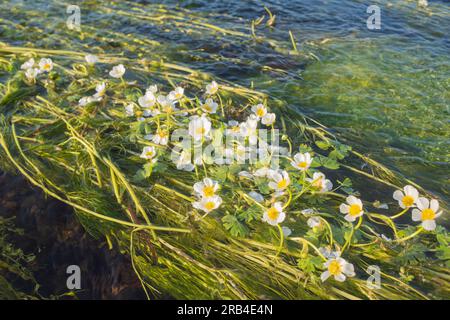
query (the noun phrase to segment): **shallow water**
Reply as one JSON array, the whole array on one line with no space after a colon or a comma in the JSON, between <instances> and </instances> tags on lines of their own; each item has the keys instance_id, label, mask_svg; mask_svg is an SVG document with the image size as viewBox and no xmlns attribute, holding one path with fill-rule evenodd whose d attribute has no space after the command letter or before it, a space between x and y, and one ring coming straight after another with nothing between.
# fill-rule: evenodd
<instances>
[{"instance_id":1,"label":"shallow water","mask_svg":"<svg viewBox=\"0 0 450 320\"><path fill-rule=\"evenodd\" d=\"M323 123L347 143L421 185L439 197L448 200L449 164L449 92L450 7L448 1L430 1L427 8L419 8L416 1L371 1L381 7L381 30L371 31L366 28L366 1L332 0L208 1L202 0L162 1L163 7L152 1L85 1L81 6L82 36L66 30L65 25L67 1L25 1L15 0L3 2L0 17L26 27L28 32L11 34L2 28L2 41L16 45L87 51L94 47L106 53L123 53L130 57L157 59L161 58L191 66L219 77L261 90L286 101L295 108ZM139 15L156 14L162 7L166 14L175 14L237 32L236 35L213 32L203 25L177 20L160 23L140 18ZM275 41L277 48L264 41L257 43L250 36L250 21L265 14L264 4L277 16L275 28L268 28L264 22L256 27L256 36ZM293 53L288 30L293 32L301 54ZM311 51L321 60L303 57ZM193 28L188 32L182 29L187 25Z\"/></svg>"}]
</instances>

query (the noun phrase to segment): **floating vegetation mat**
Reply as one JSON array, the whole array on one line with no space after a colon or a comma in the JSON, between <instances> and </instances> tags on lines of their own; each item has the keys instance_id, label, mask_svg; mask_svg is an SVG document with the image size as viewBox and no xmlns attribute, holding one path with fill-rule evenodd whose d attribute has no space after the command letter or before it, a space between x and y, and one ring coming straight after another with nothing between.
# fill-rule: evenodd
<instances>
[{"instance_id":1,"label":"floating vegetation mat","mask_svg":"<svg viewBox=\"0 0 450 320\"><path fill-rule=\"evenodd\" d=\"M36 26L17 28L11 41L0 45L1 90L0 97L0 167L19 173L52 197L72 206L79 220L90 233L131 256L134 268L148 297L168 296L189 299L434 299L450 297L448 232L439 224L443 211L438 202L413 182L397 176L382 165L341 143L323 126L267 94L210 76L185 64L172 63L154 53L157 58L142 58L145 52L165 51L165 46L131 35L113 34L125 52L135 47L141 54L120 55L113 49L93 47L50 45L63 40L64 31L56 31L41 44L17 46L20 36L40 29ZM255 38L239 31L227 31L202 20L192 19L185 26L186 12L163 12L163 8L151 13L115 10L105 7L106 12L152 21L161 27L176 26L179 32L199 32L205 36L218 33L251 41ZM84 34L80 42L101 37L99 33ZM285 46L271 43L275 52L290 51ZM252 145L268 157L253 157ZM262 139L258 129L266 130L268 139ZM212 147L214 153L197 152ZM304 53L305 61L312 57Z\"/></svg>"}]
</instances>

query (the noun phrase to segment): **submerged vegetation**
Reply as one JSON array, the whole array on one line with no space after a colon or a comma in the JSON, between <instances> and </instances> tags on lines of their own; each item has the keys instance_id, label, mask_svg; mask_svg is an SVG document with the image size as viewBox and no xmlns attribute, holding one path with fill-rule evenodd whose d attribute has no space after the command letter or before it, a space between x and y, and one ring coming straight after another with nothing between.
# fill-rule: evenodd
<instances>
[{"instance_id":1,"label":"submerged vegetation","mask_svg":"<svg viewBox=\"0 0 450 320\"><path fill-rule=\"evenodd\" d=\"M20 173L50 196L72 206L80 221L90 233L131 256L133 267L148 297L168 296L191 299L424 299L449 298L449 232L439 224L442 204L413 182L398 176L382 165L341 142L328 129L266 93L232 83L186 66L159 59L141 59L145 49L154 47L152 42L135 37L137 57L109 53L99 49L94 51L53 49L4 43L0 45L1 88L0 99L0 166L4 169ZM194 32L196 28L244 38L248 41L259 40L239 31L220 29L200 19L187 28L183 17L166 13L148 14L143 11L135 15L153 21L172 20L185 32ZM213 128L233 134L232 144L219 149L220 157L197 156L196 147L206 146L215 140ZM263 148L271 160L278 160L279 168L263 161L249 162L248 146L257 144ZM368 266L378 266L381 278L380 288L367 285ZM196 144L190 151L182 150L173 135L180 130ZM310 55L298 52L294 38L290 32L294 53L275 42L270 43L276 51L301 55L308 59ZM257 133L258 128L267 129L271 138L263 143ZM280 145L274 145L276 128L280 130ZM270 13L271 26L276 17Z\"/></svg>"}]
</instances>

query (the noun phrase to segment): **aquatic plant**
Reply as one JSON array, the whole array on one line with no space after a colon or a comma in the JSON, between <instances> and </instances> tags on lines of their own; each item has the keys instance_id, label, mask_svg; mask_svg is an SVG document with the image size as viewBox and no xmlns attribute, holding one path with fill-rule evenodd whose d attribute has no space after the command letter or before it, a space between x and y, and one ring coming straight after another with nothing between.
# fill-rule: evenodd
<instances>
[{"instance_id":1,"label":"aquatic plant","mask_svg":"<svg viewBox=\"0 0 450 320\"><path fill-rule=\"evenodd\" d=\"M164 292L176 298L301 299L361 299L408 299L449 297L448 246L449 237L445 228L434 223L439 214L438 203L417 186L398 178L388 170L341 143L324 128L262 93L218 80L214 82L205 74L165 62L145 62L99 55L95 58L84 53L3 46L1 63L8 77L1 89L0 165L18 172L51 196L72 206L81 222L94 236L104 237L111 246L117 246L132 257L133 265L149 298ZM217 128L231 132L237 137L219 160L196 155L195 148L183 151L173 137L175 131L182 130L200 147L213 141L212 130ZM277 158L279 166L271 167L271 163L238 161L248 160L247 145L261 145L257 130L261 127L267 128L271 133L280 127L282 146L272 145L274 135L262 145L269 155ZM369 265L379 266L382 280L379 288L368 287L366 270ZM366 190L390 189L390 198L380 195L381 204L366 193L356 190L353 182L366 185ZM377 171L370 173L357 169L363 160L369 162Z\"/></svg>"}]
</instances>

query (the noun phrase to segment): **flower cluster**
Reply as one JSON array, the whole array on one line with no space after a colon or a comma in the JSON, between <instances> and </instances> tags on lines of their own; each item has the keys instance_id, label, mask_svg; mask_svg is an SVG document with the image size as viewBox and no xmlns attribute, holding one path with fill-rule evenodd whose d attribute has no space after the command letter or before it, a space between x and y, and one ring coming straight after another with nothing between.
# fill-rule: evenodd
<instances>
[{"instance_id":1,"label":"flower cluster","mask_svg":"<svg viewBox=\"0 0 450 320\"><path fill-rule=\"evenodd\" d=\"M257 133L261 124L273 131L276 123L276 114L270 112L266 102L245 106L247 114L238 119L230 119L226 117L220 94L220 86L213 81L206 85L201 97L192 98L187 96L184 87L176 86L168 93L151 84L144 92L140 91L132 99L122 100L125 115L145 124L145 135L139 132L143 146L140 156L150 168L161 163L168 152L179 146L178 141L171 139L175 130L183 129L194 145L191 149L180 148L174 160L176 169L186 171L195 171L197 181L192 187L196 198L192 205L194 209L201 211L206 215L222 206L224 212L252 210L252 215L256 210L258 220L278 228L280 232L280 249L283 244L284 237L288 237L296 231L281 225L286 219L287 215L294 215L291 205L298 205L297 199L305 195L309 197L343 196L335 192L341 187L333 188L333 183L317 168L324 165L320 162L321 156L312 149L299 147L299 152L292 155L292 145L286 148L271 141L262 141ZM341 246L333 238L333 233L326 216L315 209L310 208L299 211L305 216L306 224L314 232L329 232L330 246L334 245L339 251L319 250L312 244L324 262L319 268L324 270L320 277L323 282L331 277L341 282L355 275L355 267L340 256L352 245L352 237L366 218L376 219L378 215L369 212L362 199L355 197L353 190L338 207L343 216L336 214L336 221L351 227L351 234ZM403 211L392 217L383 216L382 219L389 220L388 225L412 208L412 220L422 222L418 232L436 230L436 219L442 214L437 200L420 197L416 188L407 184L402 190L395 190L393 197ZM221 128L234 137L233 143L224 147L220 150L225 157L213 160L215 165L229 167L235 160L239 163L238 170L232 173L237 176L230 179L237 184L231 186L221 182L228 178L217 179L213 170L208 171L207 162L203 154L195 154L195 149L214 139L213 134L214 128ZM127 85L123 79L126 69L120 64L113 67L108 74L113 78L95 84L95 94L80 98L78 105L84 107L91 103L106 101L107 92ZM52 70L53 64L51 60L42 58L37 69L32 58L21 66L28 80L35 79L38 74ZM276 166L272 161L245 164L245 160L249 158L248 145L253 146L257 145L269 153L271 160L277 160ZM238 203L224 203L219 193L219 189L234 195L230 199L239 198ZM92 65L98 62L98 57L89 55L84 58L88 64ZM395 241L401 241L394 226ZM385 235L380 235L380 239L388 239ZM234 188L239 182L239 187Z\"/></svg>"},{"instance_id":2,"label":"flower cluster","mask_svg":"<svg viewBox=\"0 0 450 320\"><path fill-rule=\"evenodd\" d=\"M417 189L410 185L406 185L402 190L396 190L393 195L394 200L397 200L400 207L404 209L405 213L409 208L413 208L412 213L412 221L421 221L421 225L424 229L428 231L432 231L436 229L436 224L435 219L439 217L443 213L439 209L439 202L435 199L430 200L424 197L419 197L419 193Z\"/></svg>"},{"instance_id":3,"label":"flower cluster","mask_svg":"<svg viewBox=\"0 0 450 320\"><path fill-rule=\"evenodd\" d=\"M218 182L206 177L203 181L195 183L193 187L196 194L199 200L193 203L193 207L208 213L216 209L220 206L222 202L222 198L216 194L216 190L217 191L219 187Z\"/></svg>"},{"instance_id":4,"label":"flower cluster","mask_svg":"<svg viewBox=\"0 0 450 320\"><path fill-rule=\"evenodd\" d=\"M52 60L48 58L41 58L38 64L36 64L34 58L30 58L30 59L21 65L21 69L25 71L25 75L28 81L33 82L34 82L38 75L46 72L50 72L53 68L53 64Z\"/></svg>"}]
</instances>

